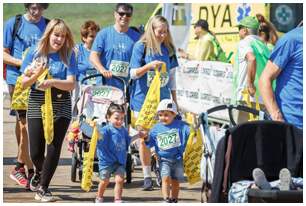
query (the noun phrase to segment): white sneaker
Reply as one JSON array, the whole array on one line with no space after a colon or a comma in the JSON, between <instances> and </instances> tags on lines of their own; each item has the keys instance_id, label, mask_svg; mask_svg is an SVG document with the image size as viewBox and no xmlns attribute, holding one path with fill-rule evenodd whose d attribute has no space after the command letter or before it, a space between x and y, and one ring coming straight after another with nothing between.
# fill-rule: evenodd
<instances>
[{"instance_id":1,"label":"white sneaker","mask_svg":"<svg viewBox=\"0 0 306 206\"><path fill-rule=\"evenodd\" d=\"M41 189L38 189L36 194L35 196L35 200L40 200L42 202L54 202L55 200L50 191L48 190L44 190L40 188Z\"/></svg>"},{"instance_id":2,"label":"white sneaker","mask_svg":"<svg viewBox=\"0 0 306 206\"><path fill-rule=\"evenodd\" d=\"M289 170L286 168L284 168L280 170L279 177L280 180L279 189L283 191L284 190L290 190L291 179L291 175Z\"/></svg>"},{"instance_id":3,"label":"white sneaker","mask_svg":"<svg viewBox=\"0 0 306 206\"><path fill-rule=\"evenodd\" d=\"M103 203L104 201L103 197L96 197L95 202L96 203Z\"/></svg>"},{"instance_id":4,"label":"white sneaker","mask_svg":"<svg viewBox=\"0 0 306 206\"><path fill-rule=\"evenodd\" d=\"M257 186L261 189L266 190L271 190L271 186L269 182L267 180L263 171L259 168L255 168L252 173L254 180L254 181L256 185Z\"/></svg>"}]
</instances>

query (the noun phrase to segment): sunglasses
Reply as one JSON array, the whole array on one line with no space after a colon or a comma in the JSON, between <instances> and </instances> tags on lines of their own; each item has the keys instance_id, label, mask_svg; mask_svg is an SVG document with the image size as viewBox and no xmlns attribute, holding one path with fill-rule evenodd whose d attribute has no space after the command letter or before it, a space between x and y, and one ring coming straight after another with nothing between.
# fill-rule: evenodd
<instances>
[{"instance_id":1,"label":"sunglasses","mask_svg":"<svg viewBox=\"0 0 306 206\"><path fill-rule=\"evenodd\" d=\"M126 15L126 17L131 17L132 15L132 13L126 12L116 12L120 15L118 16L124 17L122 16Z\"/></svg>"}]
</instances>

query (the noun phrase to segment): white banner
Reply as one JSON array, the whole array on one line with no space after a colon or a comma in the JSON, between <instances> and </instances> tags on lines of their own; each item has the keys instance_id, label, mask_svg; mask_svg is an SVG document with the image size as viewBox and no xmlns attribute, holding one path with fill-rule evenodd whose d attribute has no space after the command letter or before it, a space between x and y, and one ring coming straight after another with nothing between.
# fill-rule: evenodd
<instances>
[{"instance_id":1,"label":"white banner","mask_svg":"<svg viewBox=\"0 0 306 206\"><path fill-rule=\"evenodd\" d=\"M206 111L207 109L224 104L230 104L231 100L233 84L233 65L231 64L213 61L191 61L179 59L179 67L176 73L177 100L180 108L185 111L194 113L199 114ZM228 121L228 114L227 110L222 111L213 113L211 116L218 119Z\"/></svg>"}]
</instances>

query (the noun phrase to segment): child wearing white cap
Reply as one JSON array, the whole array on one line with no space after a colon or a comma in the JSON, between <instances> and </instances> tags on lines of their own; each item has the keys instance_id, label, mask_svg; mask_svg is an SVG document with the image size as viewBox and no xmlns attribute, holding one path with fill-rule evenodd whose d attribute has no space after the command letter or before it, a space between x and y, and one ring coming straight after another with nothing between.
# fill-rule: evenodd
<instances>
[{"instance_id":1,"label":"child wearing white cap","mask_svg":"<svg viewBox=\"0 0 306 206\"><path fill-rule=\"evenodd\" d=\"M181 120L176 119L177 112L177 108L175 103L170 99L163 99L159 104L157 111L159 122L151 130L146 141L146 145L150 147L154 146L160 162L160 169L162 180L162 191L163 197L165 202L171 202L175 203L178 201L179 187L179 183L184 180L183 159L183 155L186 145L190 131L189 125Z\"/></svg>"}]
</instances>

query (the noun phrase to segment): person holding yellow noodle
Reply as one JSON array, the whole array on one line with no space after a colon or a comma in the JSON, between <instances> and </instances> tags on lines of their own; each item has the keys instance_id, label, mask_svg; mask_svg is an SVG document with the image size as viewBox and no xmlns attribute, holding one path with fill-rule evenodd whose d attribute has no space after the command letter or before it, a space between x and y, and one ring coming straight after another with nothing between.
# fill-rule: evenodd
<instances>
[{"instance_id":1,"label":"person holding yellow noodle","mask_svg":"<svg viewBox=\"0 0 306 206\"><path fill-rule=\"evenodd\" d=\"M31 87L29 98L27 116L30 151L31 158L36 169L35 174L30 182L30 187L32 191L36 191L35 199L44 202L55 201L48 187L57 167L60 156L62 144L64 138L71 119L71 102L70 91L74 89L76 69L75 56L73 49L74 43L71 31L63 20L59 19L52 19L49 23L43 35L38 44L30 48L21 66L21 70L24 74L26 68L37 58L41 58L45 60L37 64L31 75L22 81L22 88ZM44 73L48 74L38 82L38 78ZM44 155L47 142L47 147L46 158ZM45 128L52 129L46 132ZM52 124L46 124L46 120Z\"/></svg>"}]
</instances>

